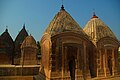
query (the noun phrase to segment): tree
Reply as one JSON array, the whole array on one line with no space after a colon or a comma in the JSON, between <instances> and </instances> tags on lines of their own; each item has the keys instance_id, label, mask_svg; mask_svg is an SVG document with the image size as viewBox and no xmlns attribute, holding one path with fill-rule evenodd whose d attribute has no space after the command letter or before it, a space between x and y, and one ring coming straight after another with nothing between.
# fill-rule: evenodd
<instances>
[{"instance_id":1,"label":"tree","mask_svg":"<svg viewBox=\"0 0 120 80\"><path fill-rule=\"evenodd\" d=\"M37 57L40 61L41 57L41 47L39 41L37 41L37 48L38 46L37 53Z\"/></svg>"}]
</instances>

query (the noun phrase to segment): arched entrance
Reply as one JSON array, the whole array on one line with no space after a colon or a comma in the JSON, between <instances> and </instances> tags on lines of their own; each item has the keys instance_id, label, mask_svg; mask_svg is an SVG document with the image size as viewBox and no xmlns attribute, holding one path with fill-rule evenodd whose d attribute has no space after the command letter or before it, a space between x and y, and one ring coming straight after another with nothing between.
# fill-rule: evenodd
<instances>
[{"instance_id":1,"label":"arched entrance","mask_svg":"<svg viewBox=\"0 0 120 80\"><path fill-rule=\"evenodd\" d=\"M112 57L110 55L108 58L108 66L110 73L111 76L112 74Z\"/></svg>"},{"instance_id":2,"label":"arched entrance","mask_svg":"<svg viewBox=\"0 0 120 80\"><path fill-rule=\"evenodd\" d=\"M68 61L68 67L70 72L70 76L71 80L75 80L75 66L76 66L75 62L75 58L77 54L77 47L72 46L68 46L68 48L67 52L68 56L67 55L68 59L67 57Z\"/></svg>"},{"instance_id":3,"label":"arched entrance","mask_svg":"<svg viewBox=\"0 0 120 80\"><path fill-rule=\"evenodd\" d=\"M110 74L111 76L112 74L112 66L113 68L112 61L112 49L107 49L107 63L109 64L107 64Z\"/></svg>"},{"instance_id":4,"label":"arched entrance","mask_svg":"<svg viewBox=\"0 0 120 80\"><path fill-rule=\"evenodd\" d=\"M75 80L75 59L74 58L70 60L69 63L69 68L71 80Z\"/></svg>"}]
</instances>

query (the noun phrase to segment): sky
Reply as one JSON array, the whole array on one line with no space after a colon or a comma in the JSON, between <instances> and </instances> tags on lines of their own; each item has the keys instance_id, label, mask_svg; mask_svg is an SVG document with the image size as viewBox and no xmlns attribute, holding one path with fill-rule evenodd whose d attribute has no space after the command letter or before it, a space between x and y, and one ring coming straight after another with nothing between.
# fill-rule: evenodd
<instances>
[{"instance_id":1,"label":"sky","mask_svg":"<svg viewBox=\"0 0 120 80\"><path fill-rule=\"evenodd\" d=\"M0 0L0 34L1 34L5 31L6 27L7 26L9 32L14 41L19 32L23 27L24 23L26 27L26 29L30 35L31 34L37 40L35 41L40 41L41 38L45 30L48 26L50 22L54 17L60 10L62 4L62 0ZM65 8L65 9L73 18L80 26L82 28L83 28L93 15L93 12L95 12L98 17L111 29L119 40L120 40L120 0L63 0L63 4Z\"/></svg>"}]
</instances>

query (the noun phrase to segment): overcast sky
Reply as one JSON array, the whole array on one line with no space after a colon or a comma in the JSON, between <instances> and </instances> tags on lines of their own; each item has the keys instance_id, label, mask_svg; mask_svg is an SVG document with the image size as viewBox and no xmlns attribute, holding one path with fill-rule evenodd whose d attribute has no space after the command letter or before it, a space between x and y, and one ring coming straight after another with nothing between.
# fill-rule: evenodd
<instances>
[{"instance_id":1,"label":"overcast sky","mask_svg":"<svg viewBox=\"0 0 120 80\"><path fill-rule=\"evenodd\" d=\"M25 23L26 27L26 29L30 35L31 33L37 41L40 41L41 38L43 33L49 24L50 22L54 17L60 10L62 4L62 0L0 0L0 34L1 34L5 31L6 27L7 26L8 26L8 30L14 41L18 33L22 28L24 23ZM65 9L74 19L79 24L82 29L88 21L89 21L92 16L94 11L95 11L97 16L112 30L119 40L120 40L120 0L64 0L63 2Z\"/></svg>"}]
</instances>

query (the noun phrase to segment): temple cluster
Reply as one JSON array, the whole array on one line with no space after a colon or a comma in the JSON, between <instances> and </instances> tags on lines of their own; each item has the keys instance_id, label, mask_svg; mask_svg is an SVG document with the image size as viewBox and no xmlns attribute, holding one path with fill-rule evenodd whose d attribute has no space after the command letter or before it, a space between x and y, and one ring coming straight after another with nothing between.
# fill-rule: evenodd
<instances>
[{"instance_id":1,"label":"temple cluster","mask_svg":"<svg viewBox=\"0 0 120 80\"><path fill-rule=\"evenodd\" d=\"M28 35L28 34L25 28L25 24L17 36L14 42L10 35L7 28L5 31L6 32L3 32L0 36L0 76L21 76L22 74L22 76L29 75L37 75L39 73L40 55L40 46L36 42L32 35ZM2 78L0 77L0 78L1 80Z\"/></svg>"},{"instance_id":2,"label":"temple cluster","mask_svg":"<svg viewBox=\"0 0 120 80\"><path fill-rule=\"evenodd\" d=\"M15 40L16 41L13 41L9 33L7 28L4 33L1 34L0 39L0 65L6 64L17 65L22 65L19 69L23 68L22 71L15 72L19 75L18 73L23 73L21 74L27 75L31 73L31 75L38 75L40 80L45 80L43 79L50 80L79 80L84 79L84 80L97 77L102 77L115 76L119 75L118 53L118 49L120 45L120 44L113 32L110 29L102 20L95 15L95 12L83 29L79 26L79 25L64 8L62 4L62 6L60 10L55 16L48 26L43 35L40 41L40 43L39 47L38 47L34 38L30 34L29 36L27 32L24 25L22 29L17 36ZM41 51L41 60L38 60L37 53L38 55L39 51ZM34 66L29 66L29 70L25 69L24 70L24 65L32 65ZM36 66L39 62L40 61L39 71L37 66L36 68ZM2 68L3 73L5 69ZM32 70L30 73L30 69Z\"/></svg>"},{"instance_id":3,"label":"temple cluster","mask_svg":"<svg viewBox=\"0 0 120 80\"><path fill-rule=\"evenodd\" d=\"M77 22L73 19L69 13L68 14L62 5L61 9L55 16L48 26L41 39L41 52L42 56L41 61L40 73L44 75L46 79L47 80L79 80L83 79L85 80L90 78L101 77L115 76L119 74L118 55L118 49L120 45L119 41L117 39L114 34L106 24L99 18L94 13L92 17L88 22L83 29L81 28L80 27ZM44 74L43 72L44 69Z\"/></svg>"},{"instance_id":4,"label":"temple cluster","mask_svg":"<svg viewBox=\"0 0 120 80\"><path fill-rule=\"evenodd\" d=\"M25 28L25 24L22 29L17 36L14 42L10 35L7 28L5 31L5 32L2 33L0 37L0 64L7 64L18 65L22 64L29 65L37 65L38 63L37 59L38 61L37 53L38 49L35 39L34 40L33 36L29 35L28 34ZM24 56L24 60L23 58Z\"/></svg>"}]
</instances>

